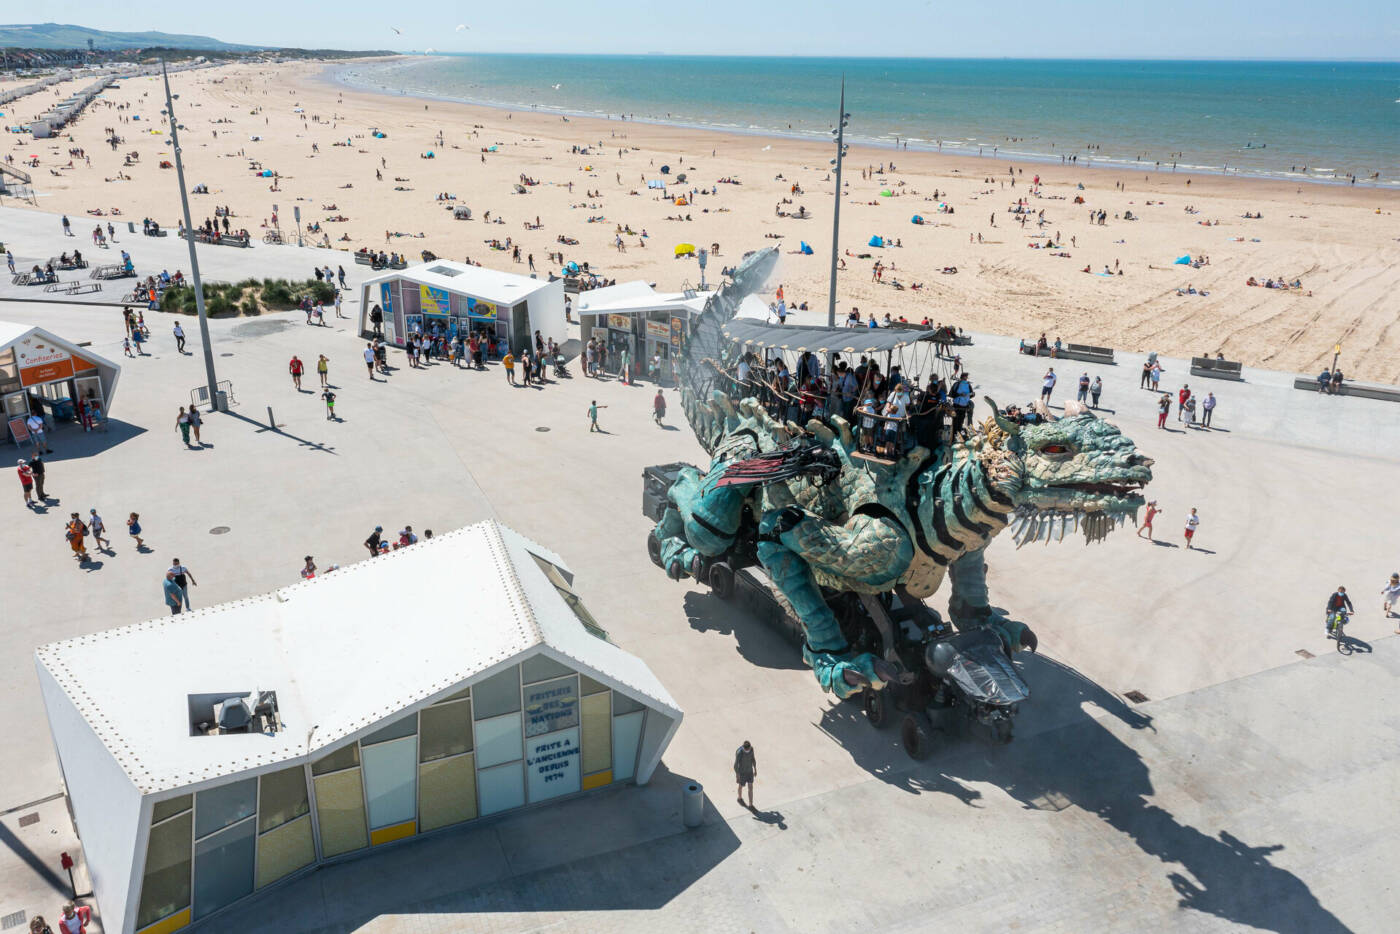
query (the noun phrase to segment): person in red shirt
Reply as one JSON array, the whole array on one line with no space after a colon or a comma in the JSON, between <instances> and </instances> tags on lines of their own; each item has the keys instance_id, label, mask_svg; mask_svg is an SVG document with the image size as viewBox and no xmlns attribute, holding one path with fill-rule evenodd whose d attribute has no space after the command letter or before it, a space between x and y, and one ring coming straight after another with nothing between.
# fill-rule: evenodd
<instances>
[{"instance_id":1,"label":"person in red shirt","mask_svg":"<svg viewBox=\"0 0 1400 934\"><path fill-rule=\"evenodd\" d=\"M17 472L22 485L25 501L27 506L32 506L34 502L33 493L34 476L32 470L24 459L20 459L18 462Z\"/></svg>"},{"instance_id":2,"label":"person in red shirt","mask_svg":"<svg viewBox=\"0 0 1400 934\"><path fill-rule=\"evenodd\" d=\"M662 425L666 412L666 403L662 389L658 388L656 395L653 401L654 415L654 419L658 425Z\"/></svg>"},{"instance_id":3,"label":"person in red shirt","mask_svg":"<svg viewBox=\"0 0 1400 934\"><path fill-rule=\"evenodd\" d=\"M1191 398L1192 394L1189 389L1189 385L1183 384L1178 394L1178 420L1183 422L1187 400Z\"/></svg>"},{"instance_id":4,"label":"person in red shirt","mask_svg":"<svg viewBox=\"0 0 1400 934\"><path fill-rule=\"evenodd\" d=\"M289 370L295 387L299 392L301 389L301 377L304 371L304 366L301 360L294 354L289 363Z\"/></svg>"},{"instance_id":5,"label":"person in red shirt","mask_svg":"<svg viewBox=\"0 0 1400 934\"><path fill-rule=\"evenodd\" d=\"M1157 504L1157 500L1147 502L1144 522L1139 528L1137 533L1139 537L1143 537L1143 532L1146 531L1146 537L1149 541L1153 541L1153 533L1152 524L1154 519L1161 511Z\"/></svg>"}]
</instances>

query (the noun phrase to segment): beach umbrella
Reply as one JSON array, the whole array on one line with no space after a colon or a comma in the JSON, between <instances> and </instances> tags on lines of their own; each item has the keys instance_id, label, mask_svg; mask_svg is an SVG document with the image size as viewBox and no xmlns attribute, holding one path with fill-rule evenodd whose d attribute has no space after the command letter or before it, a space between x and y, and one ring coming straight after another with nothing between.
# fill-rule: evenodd
<instances>
[{"instance_id":1,"label":"beach umbrella","mask_svg":"<svg viewBox=\"0 0 1400 934\"><path fill-rule=\"evenodd\" d=\"M911 223L918 224L922 224L923 220L922 216L918 215L914 215L911 219Z\"/></svg>"},{"instance_id":2,"label":"beach umbrella","mask_svg":"<svg viewBox=\"0 0 1400 934\"><path fill-rule=\"evenodd\" d=\"M679 257L680 256L693 254L696 248L693 244L685 243L680 243L675 248L675 256Z\"/></svg>"},{"instance_id":3,"label":"beach umbrella","mask_svg":"<svg viewBox=\"0 0 1400 934\"><path fill-rule=\"evenodd\" d=\"M669 165L663 165L660 169L660 174L670 174L670 169Z\"/></svg>"},{"instance_id":4,"label":"beach umbrella","mask_svg":"<svg viewBox=\"0 0 1400 934\"><path fill-rule=\"evenodd\" d=\"M889 197L893 194L891 190L886 189L879 192L880 197Z\"/></svg>"}]
</instances>

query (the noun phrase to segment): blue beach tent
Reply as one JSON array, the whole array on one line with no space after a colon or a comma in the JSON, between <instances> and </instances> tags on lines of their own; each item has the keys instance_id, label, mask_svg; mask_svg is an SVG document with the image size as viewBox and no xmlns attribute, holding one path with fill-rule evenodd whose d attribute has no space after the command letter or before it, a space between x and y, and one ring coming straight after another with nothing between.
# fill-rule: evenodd
<instances>
[{"instance_id":1,"label":"blue beach tent","mask_svg":"<svg viewBox=\"0 0 1400 934\"><path fill-rule=\"evenodd\" d=\"M918 225L923 223L924 219L919 215L914 215L911 219L911 223Z\"/></svg>"},{"instance_id":2,"label":"blue beach tent","mask_svg":"<svg viewBox=\"0 0 1400 934\"><path fill-rule=\"evenodd\" d=\"M1174 264L1189 265L1191 262L1191 256L1188 254L1178 258L1174 260Z\"/></svg>"},{"instance_id":3,"label":"blue beach tent","mask_svg":"<svg viewBox=\"0 0 1400 934\"><path fill-rule=\"evenodd\" d=\"M805 255L813 255L813 250L809 244L804 241L800 241L800 245L799 252Z\"/></svg>"},{"instance_id":4,"label":"blue beach tent","mask_svg":"<svg viewBox=\"0 0 1400 934\"><path fill-rule=\"evenodd\" d=\"M884 242L882 238L878 236L872 236L868 242L868 245L872 247L884 247Z\"/></svg>"}]
</instances>

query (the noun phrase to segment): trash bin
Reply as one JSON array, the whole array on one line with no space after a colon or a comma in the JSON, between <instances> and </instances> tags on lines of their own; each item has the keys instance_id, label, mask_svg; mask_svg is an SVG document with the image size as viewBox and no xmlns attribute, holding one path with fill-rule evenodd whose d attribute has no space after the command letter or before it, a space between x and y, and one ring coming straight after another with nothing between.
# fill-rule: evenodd
<instances>
[{"instance_id":1,"label":"trash bin","mask_svg":"<svg viewBox=\"0 0 1400 934\"><path fill-rule=\"evenodd\" d=\"M683 788L683 824L688 828L697 828L703 823L703 786L697 782L690 782Z\"/></svg>"},{"instance_id":2,"label":"trash bin","mask_svg":"<svg viewBox=\"0 0 1400 934\"><path fill-rule=\"evenodd\" d=\"M215 407L218 412L228 412L229 408L228 403L228 395L226 391L222 390L216 390Z\"/></svg>"},{"instance_id":3,"label":"trash bin","mask_svg":"<svg viewBox=\"0 0 1400 934\"><path fill-rule=\"evenodd\" d=\"M128 232L133 234L135 233L134 222L128 220Z\"/></svg>"}]
</instances>

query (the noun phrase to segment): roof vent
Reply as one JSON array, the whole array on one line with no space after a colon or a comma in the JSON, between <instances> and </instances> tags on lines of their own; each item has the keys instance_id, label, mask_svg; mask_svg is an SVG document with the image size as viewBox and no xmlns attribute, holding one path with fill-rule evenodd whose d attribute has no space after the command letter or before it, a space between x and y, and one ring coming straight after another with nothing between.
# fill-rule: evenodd
<instances>
[{"instance_id":1,"label":"roof vent","mask_svg":"<svg viewBox=\"0 0 1400 934\"><path fill-rule=\"evenodd\" d=\"M227 692L187 695L191 736L210 736L257 733L272 735L281 730L282 726L275 691Z\"/></svg>"}]
</instances>

